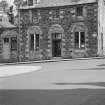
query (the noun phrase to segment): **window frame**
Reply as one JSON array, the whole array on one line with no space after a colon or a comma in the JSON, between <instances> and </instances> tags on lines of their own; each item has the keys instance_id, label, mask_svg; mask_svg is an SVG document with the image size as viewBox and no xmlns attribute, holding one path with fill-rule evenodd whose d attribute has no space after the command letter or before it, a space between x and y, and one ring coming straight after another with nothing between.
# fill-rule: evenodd
<instances>
[{"instance_id":1,"label":"window frame","mask_svg":"<svg viewBox=\"0 0 105 105\"><path fill-rule=\"evenodd\" d=\"M16 51L17 50L17 37L12 37L9 39L11 39L11 44L10 42L11 50L12 51ZM12 42L12 41L16 41L16 44L15 42L16 46L14 47L13 48L14 42ZM14 39L16 40L13 40Z\"/></svg>"},{"instance_id":2,"label":"window frame","mask_svg":"<svg viewBox=\"0 0 105 105\"><path fill-rule=\"evenodd\" d=\"M59 18L60 16L60 9L55 9L53 10L54 16L52 17L56 18Z\"/></svg>"},{"instance_id":3,"label":"window frame","mask_svg":"<svg viewBox=\"0 0 105 105\"><path fill-rule=\"evenodd\" d=\"M34 3L33 0L29 1L31 0L28 0L28 6L33 6Z\"/></svg>"},{"instance_id":4,"label":"window frame","mask_svg":"<svg viewBox=\"0 0 105 105\"><path fill-rule=\"evenodd\" d=\"M76 9L76 16L79 16L77 17L82 16L83 16L83 6L77 6ZM80 11L79 12L79 10L80 10Z\"/></svg>"},{"instance_id":5,"label":"window frame","mask_svg":"<svg viewBox=\"0 0 105 105\"><path fill-rule=\"evenodd\" d=\"M76 42L76 38L75 41L75 48L78 49L85 49L86 45L85 38L85 32L81 31L77 32L75 32L75 39L76 37L76 33L78 33L78 39L79 37L78 42L78 46L77 48ZM80 33L84 33L84 42L82 43L81 37L82 39L82 34ZM84 45L84 47L81 46Z\"/></svg>"},{"instance_id":6,"label":"window frame","mask_svg":"<svg viewBox=\"0 0 105 105\"><path fill-rule=\"evenodd\" d=\"M40 45L40 34L33 34L28 35L30 36L29 40L30 39L29 43L30 45L30 51L37 51L39 49ZM32 49L31 46L31 36L33 35L34 37L34 43L32 44L34 44ZM36 38L37 40L36 36L38 35L39 37L37 38L39 38L38 42L38 46L37 47L37 42Z\"/></svg>"}]
</instances>

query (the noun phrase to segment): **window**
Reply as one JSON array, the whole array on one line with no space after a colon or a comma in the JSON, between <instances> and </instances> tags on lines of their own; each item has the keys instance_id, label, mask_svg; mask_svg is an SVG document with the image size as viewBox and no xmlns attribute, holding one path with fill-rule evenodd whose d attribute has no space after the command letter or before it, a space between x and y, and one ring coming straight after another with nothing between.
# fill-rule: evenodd
<instances>
[{"instance_id":1,"label":"window","mask_svg":"<svg viewBox=\"0 0 105 105\"><path fill-rule=\"evenodd\" d=\"M31 6L33 5L33 0L28 0L28 5Z\"/></svg>"},{"instance_id":2,"label":"window","mask_svg":"<svg viewBox=\"0 0 105 105\"><path fill-rule=\"evenodd\" d=\"M39 34L31 34L30 37L30 50L32 50L33 51L38 49L39 47L39 42L40 38L39 40Z\"/></svg>"},{"instance_id":3,"label":"window","mask_svg":"<svg viewBox=\"0 0 105 105\"><path fill-rule=\"evenodd\" d=\"M4 43L9 43L9 38L4 38Z\"/></svg>"},{"instance_id":4,"label":"window","mask_svg":"<svg viewBox=\"0 0 105 105\"><path fill-rule=\"evenodd\" d=\"M81 6L76 8L77 16L83 16L83 7Z\"/></svg>"},{"instance_id":5,"label":"window","mask_svg":"<svg viewBox=\"0 0 105 105\"><path fill-rule=\"evenodd\" d=\"M85 33L83 32L75 32L75 48L81 48L79 49L85 48Z\"/></svg>"},{"instance_id":6,"label":"window","mask_svg":"<svg viewBox=\"0 0 105 105\"><path fill-rule=\"evenodd\" d=\"M15 37L11 37L11 50L17 50L17 38Z\"/></svg>"},{"instance_id":7,"label":"window","mask_svg":"<svg viewBox=\"0 0 105 105\"><path fill-rule=\"evenodd\" d=\"M58 10L54 10L54 12L55 18L59 18L59 10L57 9Z\"/></svg>"},{"instance_id":8,"label":"window","mask_svg":"<svg viewBox=\"0 0 105 105\"><path fill-rule=\"evenodd\" d=\"M30 37L30 50L34 50L34 34L31 34Z\"/></svg>"}]
</instances>

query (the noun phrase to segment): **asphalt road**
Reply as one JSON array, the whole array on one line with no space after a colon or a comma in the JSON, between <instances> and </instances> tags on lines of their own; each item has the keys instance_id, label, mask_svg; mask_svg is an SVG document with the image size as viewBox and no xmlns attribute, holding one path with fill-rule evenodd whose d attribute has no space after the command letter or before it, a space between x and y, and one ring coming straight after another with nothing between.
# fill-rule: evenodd
<instances>
[{"instance_id":1,"label":"asphalt road","mask_svg":"<svg viewBox=\"0 0 105 105\"><path fill-rule=\"evenodd\" d=\"M37 71L31 71L27 73L17 74L9 76L1 77L0 78L0 105L104 105L105 103L105 59L95 59L91 60L80 60L72 61L45 63L30 64L26 64L25 66L29 67L31 69L32 66L39 66L43 69L41 69ZM19 64L20 67L24 65L20 65ZM9 65L8 68L10 67Z\"/></svg>"}]
</instances>

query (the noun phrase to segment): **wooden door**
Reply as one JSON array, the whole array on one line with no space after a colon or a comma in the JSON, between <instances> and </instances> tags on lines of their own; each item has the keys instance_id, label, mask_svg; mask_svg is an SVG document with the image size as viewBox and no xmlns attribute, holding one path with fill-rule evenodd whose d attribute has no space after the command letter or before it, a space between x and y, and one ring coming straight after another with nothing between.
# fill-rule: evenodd
<instances>
[{"instance_id":1,"label":"wooden door","mask_svg":"<svg viewBox=\"0 0 105 105\"><path fill-rule=\"evenodd\" d=\"M52 43L52 53L53 57L61 57L61 40L53 40Z\"/></svg>"}]
</instances>

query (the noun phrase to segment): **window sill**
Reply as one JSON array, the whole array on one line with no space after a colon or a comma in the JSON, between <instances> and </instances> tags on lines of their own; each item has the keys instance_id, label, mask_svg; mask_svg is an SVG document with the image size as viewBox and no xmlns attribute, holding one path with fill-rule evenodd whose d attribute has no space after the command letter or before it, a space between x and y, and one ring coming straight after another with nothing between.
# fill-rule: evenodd
<instances>
[{"instance_id":1,"label":"window sill","mask_svg":"<svg viewBox=\"0 0 105 105\"><path fill-rule=\"evenodd\" d=\"M11 51L17 51L17 49L11 49Z\"/></svg>"},{"instance_id":2,"label":"window sill","mask_svg":"<svg viewBox=\"0 0 105 105\"><path fill-rule=\"evenodd\" d=\"M39 51L40 49L38 47L37 49L31 50L29 51L32 52Z\"/></svg>"},{"instance_id":3,"label":"window sill","mask_svg":"<svg viewBox=\"0 0 105 105\"><path fill-rule=\"evenodd\" d=\"M75 52L85 52L86 51L85 48L83 49L75 49Z\"/></svg>"},{"instance_id":4,"label":"window sill","mask_svg":"<svg viewBox=\"0 0 105 105\"><path fill-rule=\"evenodd\" d=\"M80 20L84 20L84 16L77 16L77 19Z\"/></svg>"}]
</instances>

